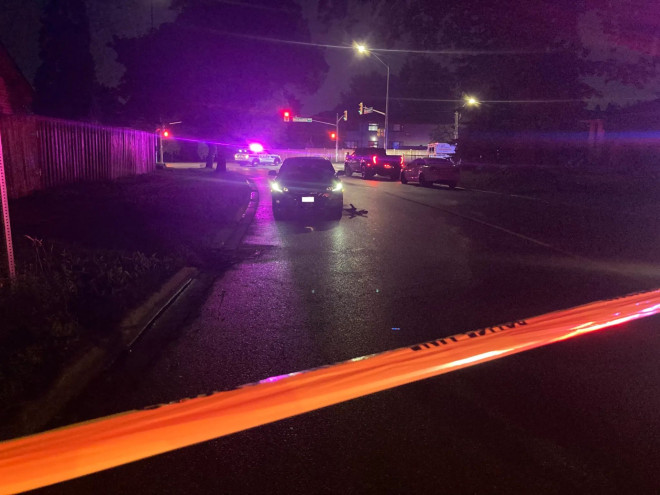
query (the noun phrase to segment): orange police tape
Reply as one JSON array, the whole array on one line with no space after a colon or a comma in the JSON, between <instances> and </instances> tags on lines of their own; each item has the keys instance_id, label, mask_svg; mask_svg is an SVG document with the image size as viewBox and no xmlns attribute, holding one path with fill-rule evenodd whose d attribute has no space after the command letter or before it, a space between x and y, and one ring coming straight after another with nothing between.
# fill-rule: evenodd
<instances>
[{"instance_id":1,"label":"orange police tape","mask_svg":"<svg viewBox=\"0 0 660 495\"><path fill-rule=\"evenodd\" d=\"M652 291L589 304L528 319L444 338L409 347L358 358L330 366L293 374L270 378L249 386L165 405L152 409L124 413L0 443L0 493L15 493L63 481L233 433L383 390L534 348L655 314L660 313L660 288Z\"/></svg>"}]
</instances>

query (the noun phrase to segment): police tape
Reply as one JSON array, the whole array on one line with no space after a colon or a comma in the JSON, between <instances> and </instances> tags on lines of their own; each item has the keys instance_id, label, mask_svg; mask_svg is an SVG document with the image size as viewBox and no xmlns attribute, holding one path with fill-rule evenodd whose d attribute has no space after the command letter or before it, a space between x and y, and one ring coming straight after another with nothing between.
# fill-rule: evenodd
<instances>
[{"instance_id":1,"label":"police tape","mask_svg":"<svg viewBox=\"0 0 660 495\"><path fill-rule=\"evenodd\" d=\"M599 330L660 313L660 289L588 304L565 310L443 338L408 347L354 359L326 367L269 378L240 388L159 406L155 408L124 413L0 443L0 493L15 493L53 484L311 411L373 393Z\"/></svg>"}]
</instances>

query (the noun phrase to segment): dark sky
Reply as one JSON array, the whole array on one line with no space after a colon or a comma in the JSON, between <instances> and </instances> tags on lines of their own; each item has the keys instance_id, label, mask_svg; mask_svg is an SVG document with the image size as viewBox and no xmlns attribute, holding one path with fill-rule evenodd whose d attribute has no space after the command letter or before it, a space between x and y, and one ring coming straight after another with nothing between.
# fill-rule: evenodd
<instances>
[{"instance_id":1,"label":"dark sky","mask_svg":"<svg viewBox=\"0 0 660 495\"><path fill-rule=\"evenodd\" d=\"M116 53L107 44L115 33L121 37L131 37L147 33L151 27L151 7L153 3L154 23L157 27L160 23L173 20L177 14L168 9L172 0L87 0L87 5L92 44L91 50L96 64L97 76L99 81L109 86L115 86L119 81L124 68L116 62ZM32 82L37 69L40 64L38 40L41 23L41 11L47 0L0 0L0 39L10 52L19 67L27 78Z\"/></svg>"},{"instance_id":2,"label":"dark sky","mask_svg":"<svg viewBox=\"0 0 660 495\"><path fill-rule=\"evenodd\" d=\"M169 9L172 0L87 0L92 38L92 49L99 81L109 86L115 86L120 80L124 68L115 61L116 55L107 45L114 33L120 36L134 36L146 33L151 27L151 10L153 5L154 23L157 27L160 23L173 20L176 14ZM46 0L0 0L0 38L28 79L32 81L40 63L38 55L38 40L41 10ZM340 93L345 90L351 77L357 73L378 70L386 78L386 70L382 65L372 60L356 57L351 50L327 48L326 59L330 67L326 80L317 94L302 99L303 105L302 114L310 115L333 108L339 101ZM585 80L604 92L603 98L593 103L604 103L611 101L623 104L657 98L660 81L659 77L641 89L632 88L616 83L605 84L601 79L593 78ZM630 57L629 49L608 45L595 16L586 14L581 23L584 42L596 57ZM347 47L353 40L340 23L326 31L316 20L316 1L301 1L306 15L310 21L313 42ZM369 36L368 21L352 30ZM401 60L401 55L388 60L394 72L400 65ZM255 29L254 34L268 35ZM366 14L358 18L370 19ZM164 71L168 61L164 60Z\"/></svg>"}]
</instances>

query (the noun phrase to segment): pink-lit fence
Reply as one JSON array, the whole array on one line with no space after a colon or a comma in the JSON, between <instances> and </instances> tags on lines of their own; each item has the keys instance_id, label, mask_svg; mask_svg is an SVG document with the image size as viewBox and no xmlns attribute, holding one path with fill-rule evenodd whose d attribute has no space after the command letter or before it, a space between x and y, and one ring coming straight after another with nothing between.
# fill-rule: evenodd
<instances>
[{"instance_id":1,"label":"pink-lit fence","mask_svg":"<svg viewBox=\"0 0 660 495\"><path fill-rule=\"evenodd\" d=\"M0 120L0 131L9 198L22 197L34 191L77 182L106 180L120 177L147 173L155 170L156 135L131 129L107 127L99 125L53 119L37 116L2 116Z\"/></svg>"},{"instance_id":2,"label":"pink-lit fence","mask_svg":"<svg viewBox=\"0 0 660 495\"><path fill-rule=\"evenodd\" d=\"M271 149L271 151L280 155L283 159L294 156L321 156L329 159L335 163L335 148L315 148L293 149L277 149ZM416 158L428 156L427 150L410 150L388 149L386 154L393 155L403 155L406 162L408 162ZM339 148L338 153L338 163L343 163L347 152L348 153L353 152L355 148Z\"/></svg>"}]
</instances>

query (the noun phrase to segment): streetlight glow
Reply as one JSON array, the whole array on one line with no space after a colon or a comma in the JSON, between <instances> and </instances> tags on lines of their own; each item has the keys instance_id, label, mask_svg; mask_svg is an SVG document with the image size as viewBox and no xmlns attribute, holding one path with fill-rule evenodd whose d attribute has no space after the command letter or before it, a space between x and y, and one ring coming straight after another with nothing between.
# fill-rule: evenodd
<instances>
[{"instance_id":1,"label":"streetlight glow","mask_svg":"<svg viewBox=\"0 0 660 495\"><path fill-rule=\"evenodd\" d=\"M464 97L465 103L466 105L471 106L477 106L481 103L474 97L470 96L466 96Z\"/></svg>"},{"instance_id":2,"label":"streetlight glow","mask_svg":"<svg viewBox=\"0 0 660 495\"><path fill-rule=\"evenodd\" d=\"M468 95L464 95L463 98L464 104L461 106L466 107L478 107L481 102L477 98ZM459 123L461 116L461 112L459 107L454 113L455 118L454 123L454 140L458 140L459 128Z\"/></svg>"},{"instance_id":3,"label":"streetlight glow","mask_svg":"<svg viewBox=\"0 0 660 495\"><path fill-rule=\"evenodd\" d=\"M359 53L367 53L368 51L368 50L364 44L355 43L355 47Z\"/></svg>"}]
</instances>

